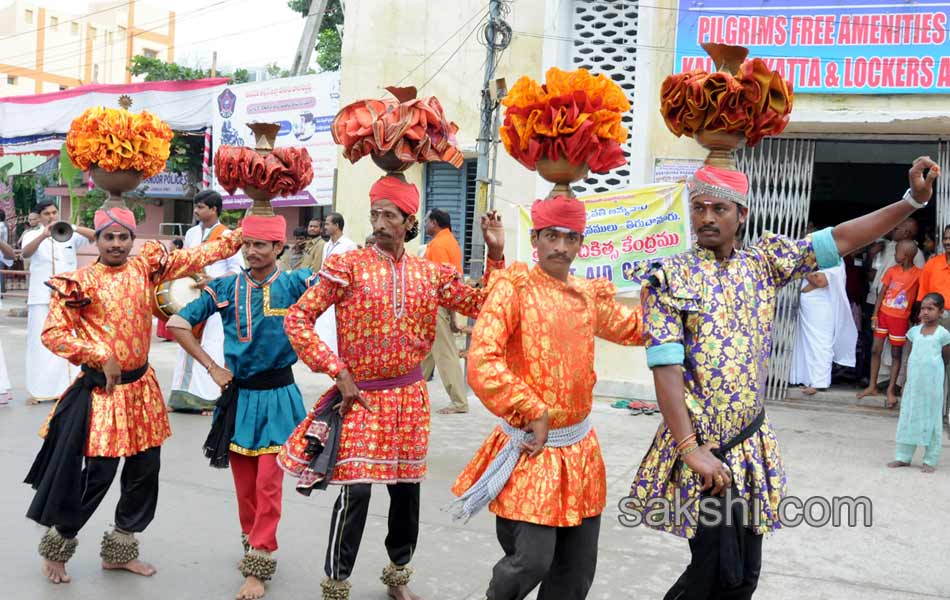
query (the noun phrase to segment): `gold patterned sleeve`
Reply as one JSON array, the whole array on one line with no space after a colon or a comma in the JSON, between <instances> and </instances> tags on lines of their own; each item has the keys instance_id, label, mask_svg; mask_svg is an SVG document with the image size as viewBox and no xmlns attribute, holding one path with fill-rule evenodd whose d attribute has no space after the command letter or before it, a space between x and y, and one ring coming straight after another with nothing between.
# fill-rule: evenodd
<instances>
[{"instance_id":1,"label":"gold patterned sleeve","mask_svg":"<svg viewBox=\"0 0 950 600\"><path fill-rule=\"evenodd\" d=\"M519 325L521 309L518 287L514 281L527 273L500 273L493 280L475 327L467 361L467 377L469 385L485 406L494 414L514 424L540 418L547 407L533 390L519 377L509 369L506 361L508 340Z\"/></svg>"},{"instance_id":2,"label":"gold patterned sleeve","mask_svg":"<svg viewBox=\"0 0 950 600\"><path fill-rule=\"evenodd\" d=\"M207 265L231 257L240 250L243 243L242 230L238 229L224 233L219 239L201 244L193 248L170 251L162 244L158 242L149 242L144 245L139 255L148 263L150 270L157 282L161 282L181 278L199 272Z\"/></svg>"},{"instance_id":3,"label":"gold patterned sleeve","mask_svg":"<svg viewBox=\"0 0 950 600\"><path fill-rule=\"evenodd\" d=\"M604 279L598 279L591 282L595 304L596 321L595 336L617 344L630 346L643 345L642 310L640 306L631 307L623 304L616 299L616 288L612 283Z\"/></svg>"},{"instance_id":4,"label":"gold patterned sleeve","mask_svg":"<svg viewBox=\"0 0 950 600\"><path fill-rule=\"evenodd\" d=\"M51 352L77 365L84 364L99 368L112 356L112 349L104 343L94 341L86 336L79 314L82 307L90 302L83 295L78 283L73 280L54 276L47 285L53 289L50 299L50 310L41 335L41 341Z\"/></svg>"},{"instance_id":5,"label":"gold patterned sleeve","mask_svg":"<svg viewBox=\"0 0 950 600\"><path fill-rule=\"evenodd\" d=\"M486 259L486 272L483 277L483 287L477 288L465 284L454 267L444 264L439 265L438 277L440 289L440 305L452 311L457 312L469 317L477 318L487 295L487 282L491 281L493 274L506 268L504 260L498 261Z\"/></svg>"},{"instance_id":6,"label":"gold patterned sleeve","mask_svg":"<svg viewBox=\"0 0 950 600\"><path fill-rule=\"evenodd\" d=\"M284 319L284 330L298 357L313 371L325 373L336 378L346 365L314 331L315 322L319 316L343 297L351 279L351 269L348 263L344 260L345 254L337 254L328 258L321 271L319 281L307 289L290 308Z\"/></svg>"}]
</instances>

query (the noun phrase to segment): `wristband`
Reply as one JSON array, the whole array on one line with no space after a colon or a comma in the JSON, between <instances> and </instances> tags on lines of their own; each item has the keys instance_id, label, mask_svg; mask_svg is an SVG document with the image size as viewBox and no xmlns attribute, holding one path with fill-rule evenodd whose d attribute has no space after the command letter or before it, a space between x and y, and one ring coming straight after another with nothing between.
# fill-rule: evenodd
<instances>
[{"instance_id":1,"label":"wristband","mask_svg":"<svg viewBox=\"0 0 950 600\"><path fill-rule=\"evenodd\" d=\"M910 204L916 209L921 209L925 207L929 204L929 200L923 203L918 202L914 199L912 195L911 188L908 188L904 195L902 199L906 201Z\"/></svg>"}]
</instances>

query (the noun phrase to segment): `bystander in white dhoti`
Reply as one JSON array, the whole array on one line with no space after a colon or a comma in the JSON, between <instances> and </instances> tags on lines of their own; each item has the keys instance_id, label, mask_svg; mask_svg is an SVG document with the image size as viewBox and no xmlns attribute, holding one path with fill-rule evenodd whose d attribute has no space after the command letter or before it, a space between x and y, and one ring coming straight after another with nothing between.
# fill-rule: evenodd
<instances>
[{"instance_id":1,"label":"bystander in white dhoti","mask_svg":"<svg viewBox=\"0 0 950 600\"><path fill-rule=\"evenodd\" d=\"M199 364L181 348L179 348L172 383L172 390L168 400L169 408L178 411L210 411L221 394L221 388L215 383L206 369ZM224 365L224 332L220 315L214 313L205 323L201 338L201 346L217 364ZM240 273L244 266L243 256L240 252L225 260L219 261L205 267L204 273L212 279ZM186 232L183 242L184 249L193 248L212 238L217 229L226 230L224 224L217 223L207 228L200 224L192 227Z\"/></svg>"},{"instance_id":2,"label":"bystander in white dhoti","mask_svg":"<svg viewBox=\"0 0 950 600\"><path fill-rule=\"evenodd\" d=\"M804 384L806 388L821 389L829 387L831 382L832 363L850 367L855 366L855 353L857 338L857 330L851 312L845 288L845 271L842 263L835 267L819 271L827 281L827 285L801 293L798 323L789 384ZM806 279L803 283L803 290L811 284Z\"/></svg>"}]
</instances>

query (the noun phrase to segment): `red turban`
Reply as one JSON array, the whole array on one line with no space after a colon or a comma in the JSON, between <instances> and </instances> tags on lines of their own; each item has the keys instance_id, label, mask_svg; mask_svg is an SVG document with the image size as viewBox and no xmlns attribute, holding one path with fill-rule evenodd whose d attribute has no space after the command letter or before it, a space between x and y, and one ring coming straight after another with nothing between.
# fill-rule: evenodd
<instances>
[{"instance_id":1,"label":"red turban","mask_svg":"<svg viewBox=\"0 0 950 600\"><path fill-rule=\"evenodd\" d=\"M94 223L95 233L97 234L104 230L113 224L117 224L127 229L130 233L134 234L136 230L136 222L134 214L131 210L120 208L112 208L107 210L97 210L94 215Z\"/></svg>"},{"instance_id":2,"label":"red turban","mask_svg":"<svg viewBox=\"0 0 950 600\"><path fill-rule=\"evenodd\" d=\"M584 204L575 198L569 198L563 195L559 195L554 198L536 200L531 207L532 226L533 230L538 231L550 227L560 227L584 235L586 227L586 210Z\"/></svg>"},{"instance_id":3,"label":"red turban","mask_svg":"<svg viewBox=\"0 0 950 600\"><path fill-rule=\"evenodd\" d=\"M244 238L264 241L286 243L286 221L282 215L270 216L250 215L241 220L241 225Z\"/></svg>"},{"instance_id":4,"label":"red turban","mask_svg":"<svg viewBox=\"0 0 950 600\"><path fill-rule=\"evenodd\" d=\"M701 195L711 195L718 198L732 201L744 207L748 206L749 181L745 174L737 171L708 166L704 166L696 171L689 181L690 194L691 198Z\"/></svg>"},{"instance_id":5,"label":"red turban","mask_svg":"<svg viewBox=\"0 0 950 600\"><path fill-rule=\"evenodd\" d=\"M416 214L419 208L419 192L417 188L414 184L410 184L392 176L386 176L375 182L370 191L370 196L371 204L375 203L380 200L389 200L405 213L411 215Z\"/></svg>"}]
</instances>

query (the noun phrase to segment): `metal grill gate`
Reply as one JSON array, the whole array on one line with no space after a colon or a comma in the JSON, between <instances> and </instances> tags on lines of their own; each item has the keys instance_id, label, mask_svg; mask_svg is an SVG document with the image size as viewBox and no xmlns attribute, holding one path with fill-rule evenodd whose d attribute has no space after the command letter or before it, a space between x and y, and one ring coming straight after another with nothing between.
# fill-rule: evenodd
<instances>
[{"instance_id":1,"label":"metal grill gate","mask_svg":"<svg viewBox=\"0 0 950 600\"><path fill-rule=\"evenodd\" d=\"M744 150L739 154L738 166L750 179L750 207L743 243L748 244L756 240L766 231L786 235L796 239L803 236L808 218L814 162L815 140L778 138L764 140L754 148ZM766 392L766 401L780 400L785 398L795 340L797 310L800 287L793 283L779 290L776 300L776 308L773 325L771 353Z\"/></svg>"}]
</instances>

